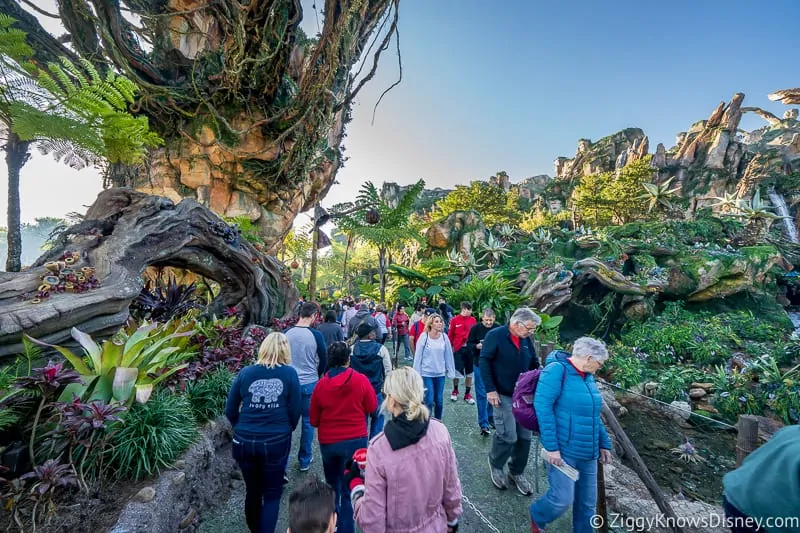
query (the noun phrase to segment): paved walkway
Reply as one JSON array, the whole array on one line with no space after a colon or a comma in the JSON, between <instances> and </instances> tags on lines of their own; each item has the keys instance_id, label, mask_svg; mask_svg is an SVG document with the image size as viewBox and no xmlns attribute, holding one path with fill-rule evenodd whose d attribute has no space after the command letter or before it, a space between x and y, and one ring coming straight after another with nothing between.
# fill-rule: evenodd
<instances>
[{"instance_id":1,"label":"paved walkway","mask_svg":"<svg viewBox=\"0 0 800 533\"><path fill-rule=\"evenodd\" d=\"M443 420L450 431L459 466L459 471L464 499L464 512L458 533L530 533L528 506L537 495L526 497L515 491L500 491L493 486L489 478L487 455L491 445L491 437L482 437L477 430L476 406L466 404L461 398L458 402L451 402L449 397L452 387L451 382L446 388ZM199 533L248 533L243 514L244 490L240 489L233 492L228 501L214 512L203 517ZM299 438L299 428L293 440L293 449L288 475L290 482L284 492L277 532L284 533L288 527L287 509L288 495L294 482L308 474L297 471L296 449ZM564 533L572 531L570 513L548 527L548 533ZM310 471L324 480L320 455L315 441L314 461ZM534 483L534 450L532 449L527 471L530 481ZM547 484L543 466L539 468L540 494L546 490ZM463 399L463 383L461 383L461 393Z\"/></svg>"}]
</instances>

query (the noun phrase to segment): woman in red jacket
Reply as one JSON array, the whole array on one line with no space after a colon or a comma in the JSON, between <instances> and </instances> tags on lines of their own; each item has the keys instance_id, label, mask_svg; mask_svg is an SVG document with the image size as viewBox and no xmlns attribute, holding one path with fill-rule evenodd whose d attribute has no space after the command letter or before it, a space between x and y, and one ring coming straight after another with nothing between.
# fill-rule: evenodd
<instances>
[{"instance_id":1,"label":"woman in red jacket","mask_svg":"<svg viewBox=\"0 0 800 533\"><path fill-rule=\"evenodd\" d=\"M354 533L353 511L348 488L344 481L345 464L359 448L366 448L368 443L367 416L377 410L377 397L367 377L350 368L350 349L345 342L337 342L328 347L328 371L318 382L312 394L310 405L310 424L317 428L326 482L334 488L335 492L338 521L337 533Z\"/></svg>"}]
</instances>

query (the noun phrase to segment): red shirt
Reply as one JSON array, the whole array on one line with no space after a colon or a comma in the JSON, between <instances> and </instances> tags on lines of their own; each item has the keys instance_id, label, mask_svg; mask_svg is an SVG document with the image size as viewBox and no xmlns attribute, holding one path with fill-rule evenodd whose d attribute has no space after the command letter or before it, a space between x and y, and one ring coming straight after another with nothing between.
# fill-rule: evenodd
<instances>
[{"instance_id":1,"label":"red shirt","mask_svg":"<svg viewBox=\"0 0 800 533\"><path fill-rule=\"evenodd\" d=\"M521 349L520 348L520 343L521 339L515 335L513 334L511 334L511 339L513 344L516 346L517 350Z\"/></svg>"},{"instance_id":2,"label":"red shirt","mask_svg":"<svg viewBox=\"0 0 800 533\"><path fill-rule=\"evenodd\" d=\"M368 436L366 417L377 409L377 397L367 377L351 368L342 370L334 368L321 378L314 389L311 399L309 414L311 425L318 428L318 439L320 444L333 444L339 442ZM330 377L332 371L334 376Z\"/></svg>"},{"instance_id":3,"label":"red shirt","mask_svg":"<svg viewBox=\"0 0 800 533\"><path fill-rule=\"evenodd\" d=\"M583 378L585 378L586 374L585 372L581 370L576 367L572 360L568 359L567 360L575 369L581 376Z\"/></svg>"},{"instance_id":4,"label":"red shirt","mask_svg":"<svg viewBox=\"0 0 800 533\"><path fill-rule=\"evenodd\" d=\"M399 312L394 315L393 323L397 330L397 335L406 335L410 332L408 331L409 325L409 316L404 312Z\"/></svg>"},{"instance_id":5,"label":"red shirt","mask_svg":"<svg viewBox=\"0 0 800 533\"><path fill-rule=\"evenodd\" d=\"M451 319L449 327L448 336L451 342L454 353L463 347L466 343L469 336L470 329L477 324L475 317L471 316L466 317L460 314Z\"/></svg>"}]
</instances>

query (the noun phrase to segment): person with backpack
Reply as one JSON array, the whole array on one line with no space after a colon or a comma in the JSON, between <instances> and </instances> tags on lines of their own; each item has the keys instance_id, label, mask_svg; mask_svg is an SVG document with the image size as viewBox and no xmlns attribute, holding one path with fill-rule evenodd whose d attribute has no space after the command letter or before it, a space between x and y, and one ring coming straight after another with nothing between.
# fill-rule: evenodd
<instances>
[{"instance_id":1,"label":"person with backpack","mask_svg":"<svg viewBox=\"0 0 800 533\"><path fill-rule=\"evenodd\" d=\"M485 308L482 313L481 322L470 328L467 344L473 358L474 376L474 384L477 407L478 423L482 437L490 435L490 428L494 429L494 413L493 406L488 403L486 391L479 366L479 359L483 341L489 331L501 326L495 322L496 318L494 311L490 308Z\"/></svg>"},{"instance_id":2,"label":"person with backpack","mask_svg":"<svg viewBox=\"0 0 800 533\"><path fill-rule=\"evenodd\" d=\"M518 378L523 372L539 368L539 361L530 337L541 322L539 316L526 306L516 310L512 315L508 325L497 328L489 332L483 340L479 363L481 376L487 392L487 400L494 407L496 431L493 437L491 452L488 459L492 483L500 490L505 490L507 486L504 469L507 462L509 467L507 478L523 496L532 494L531 484L523 475L527 464L531 445L532 433L517 422L512 411L512 398Z\"/></svg>"},{"instance_id":3,"label":"person with backpack","mask_svg":"<svg viewBox=\"0 0 800 533\"><path fill-rule=\"evenodd\" d=\"M335 342L339 342L344 341L344 337L341 326L336 321L336 312L333 310L328 310L325 314L325 321L314 328L321 332L325 340L327 347Z\"/></svg>"},{"instance_id":4,"label":"person with backpack","mask_svg":"<svg viewBox=\"0 0 800 533\"><path fill-rule=\"evenodd\" d=\"M544 450L549 487L547 492L530 506L532 533L538 533L572 506L573 528L574 533L592 533L594 529L591 518L596 514L597 490L597 461L610 464L612 457L612 444L601 418L603 400L595 382L594 374L608 358L608 352L604 342L588 337L581 337L574 342L572 354L559 350L550 354L536 384L533 403L538 423L541 443ZM567 464L578 471L578 479L574 481L556 467Z\"/></svg>"},{"instance_id":5,"label":"person with backpack","mask_svg":"<svg viewBox=\"0 0 800 533\"><path fill-rule=\"evenodd\" d=\"M361 303L359 309L348 322L348 332L346 336L349 340L355 338L357 327L363 323L369 324L372 329L376 330L380 329L378 323L369 310L368 304Z\"/></svg>"},{"instance_id":6,"label":"person with backpack","mask_svg":"<svg viewBox=\"0 0 800 533\"><path fill-rule=\"evenodd\" d=\"M385 378L392 369L391 359L387 348L375 340L375 331L367 324L361 324L357 330L359 340L354 343L351 352L350 367L368 378L376 394L378 406L376 410L367 417L369 428L368 438L371 439L383 430L384 422L384 417L380 409L383 398L382 391Z\"/></svg>"},{"instance_id":7,"label":"person with backpack","mask_svg":"<svg viewBox=\"0 0 800 533\"><path fill-rule=\"evenodd\" d=\"M385 345L387 339L391 340L391 336L390 332L391 328L391 323L386 313L386 308L384 304L379 304L376 309L376 311L373 315L378 327L378 341L381 345Z\"/></svg>"},{"instance_id":8,"label":"person with backpack","mask_svg":"<svg viewBox=\"0 0 800 533\"><path fill-rule=\"evenodd\" d=\"M441 316L433 313L427 320L425 330L418 340L413 364L413 368L422 376L425 389L425 402L429 410L434 411L434 418L441 421L443 410L443 396L446 377L452 379L455 375L454 356L451 343L444 331L444 322Z\"/></svg>"}]
</instances>

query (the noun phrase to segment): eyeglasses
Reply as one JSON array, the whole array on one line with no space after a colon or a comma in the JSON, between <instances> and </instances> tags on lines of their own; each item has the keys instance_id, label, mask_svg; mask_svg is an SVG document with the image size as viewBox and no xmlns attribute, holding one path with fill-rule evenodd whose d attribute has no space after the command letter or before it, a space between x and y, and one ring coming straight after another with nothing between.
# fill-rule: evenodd
<instances>
[{"instance_id":1,"label":"eyeglasses","mask_svg":"<svg viewBox=\"0 0 800 533\"><path fill-rule=\"evenodd\" d=\"M532 326L532 327L525 324L523 324L523 325L528 332L534 332L537 327L536 325Z\"/></svg>"}]
</instances>

